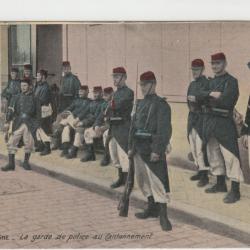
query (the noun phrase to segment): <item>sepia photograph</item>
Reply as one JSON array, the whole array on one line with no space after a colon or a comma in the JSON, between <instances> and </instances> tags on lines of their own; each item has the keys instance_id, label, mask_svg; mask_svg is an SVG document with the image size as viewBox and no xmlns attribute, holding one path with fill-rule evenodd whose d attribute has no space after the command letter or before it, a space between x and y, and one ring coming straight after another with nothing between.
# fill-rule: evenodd
<instances>
[{"instance_id":1,"label":"sepia photograph","mask_svg":"<svg viewBox=\"0 0 250 250\"><path fill-rule=\"evenodd\" d=\"M27 22L0 22L0 248L20 249L39 248L245 248L250 247L250 100L249 96L250 70L250 21L129 21Z\"/></svg>"}]
</instances>

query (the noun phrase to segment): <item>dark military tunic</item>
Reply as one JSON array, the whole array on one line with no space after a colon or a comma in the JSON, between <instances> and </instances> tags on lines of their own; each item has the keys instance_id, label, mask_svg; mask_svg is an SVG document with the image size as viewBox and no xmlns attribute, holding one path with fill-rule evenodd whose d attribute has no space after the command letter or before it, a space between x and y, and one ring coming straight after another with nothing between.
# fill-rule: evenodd
<instances>
[{"instance_id":1,"label":"dark military tunic","mask_svg":"<svg viewBox=\"0 0 250 250\"><path fill-rule=\"evenodd\" d=\"M79 119L82 120L84 119L84 126L86 127L90 127L94 125L95 121L99 116L102 110L102 106L104 102L104 99L100 98L92 101L91 102L89 106L89 111L88 113L84 118L82 114L80 115Z\"/></svg>"},{"instance_id":2,"label":"dark military tunic","mask_svg":"<svg viewBox=\"0 0 250 250\"><path fill-rule=\"evenodd\" d=\"M11 104L10 103L11 98L16 95L20 93L21 91L21 81L18 79L14 80L9 80L7 87L3 90L2 95L2 97L6 98L7 102L7 105Z\"/></svg>"},{"instance_id":3,"label":"dark military tunic","mask_svg":"<svg viewBox=\"0 0 250 250\"><path fill-rule=\"evenodd\" d=\"M38 99L34 96L32 92L30 92L26 94L21 93L13 97L10 104L6 117L7 122L13 120L12 130L13 132L19 128L23 123L26 124L34 139L36 138L36 130L40 127L41 107L41 106Z\"/></svg>"},{"instance_id":4,"label":"dark military tunic","mask_svg":"<svg viewBox=\"0 0 250 250\"><path fill-rule=\"evenodd\" d=\"M34 92L35 97L39 100L41 106L47 106L50 104L51 106L52 97L51 90L48 83L46 82L38 82L35 87ZM48 116L50 117L42 118L41 119L41 128L46 132L44 133L51 134L52 132L52 116Z\"/></svg>"},{"instance_id":5,"label":"dark military tunic","mask_svg":"<svg viewBox=\"0 0 250 250\"><path fill-rule=\"evenodd\" d=\"M78 78L78 77L71 73L68 73L62 78L60 96L60 101L59 112L61 112L64 110L69 106L70 106L74 99L78 96L79 90L81 84Z\"/></svg>"},{"instance_id":6,"label":"dark military tunic","mask_svg":"<svg viewBox=\"0 0 250 250\"><path fill-rule=\"evenodd\" d=\"M245 123L243 127L242 128L241 134L244 135L250 135L250 98L249 96L248 102L245 118Z\"/></svg>"},{"instance_id":7,"label":"dark military tunic","mask_svg":"<svg viewBox=\"0 0 250 250\"><path fill-rule=\"evenodd\" d=\"M104 119L108 116L108 112L109 102L105 101L104 100L101 106L100 112L95 121L93 126L96 127L94 126L99 126L99 127L104 125L106 123L106 119Z\"/></svg>"},{"instance_id":8,"label":"dark military tunic","mask_svg":"<svg viewBox=\"0 0 250 250\"><path fill-rule=\"evenodd\" d=\"M133 124L130 131L129 140L129 148L131 149L133 143L135 152L139 154L143 160L148 166L153 173L158 177L164 186L166 192L170 192L167 167L166 156L165 154L167 146L169 143L172 135L171 114L171 109L168 103L164 99L154 94L151 95L148 95L143 99L138 102L135 115L133 119ZM160 156L160 160L156 162L150 162L150 156L152 152L157 154ZM135 135L139 132L146 132L151 134L151 138L142 138Z\"/></svg>"},{"instance_id":9,"label":"dark military tunic","mask_svg":"<svg viewBox=\"0 0 250 250\"><path fill-rule=\"evenodd\" d=\"M111 114L109 120L110 118L110 132L111 136L115 138L117 142L123 150L127 153L128 149L128 139L130 126L132 107L133 109L134 92L129 88L125 85L125 86L118 88L117 89L114 93L113 98L113 106ZM119 121L112 122L112 117L121 117L122 119L123 120Z\"/></svg>"},{"instance_id":10,"label":"dark military tunic","mask_svg":"<svg viewBox=\"0 0 250 250\"><path fill-rule=\"evenodd\" d=\"M64 110L69 111L70 111L74 117L74 118L78 118L77 117L81 120L82 116L90 111L89 110L89 104L93 101L90 98L86 97L79 97L75 98L71 105Z\"/></svg>"},{"instance_id":11,"label":"dark military tunic","mask_svg":"<svg viewBox=\"0 0 250 250\"><path fill-rule=\"evenodd\" d=\"M188 89L187 94L187 96L191 95L196 97L196 101L194 102L187 101L189 109L188 119L187 134L188 137L190 133L193 128L196 130L200 138L202 139L202 135L203 121L202 106L206 103L200 97L202 96L203 90L207 89L209 84L209 83L208 79L204 76L202 76L197 79L191 82Z\"/></svg>"},{"instance_id":12,"label":"dark military tunic","mask_svg":"<svg viewBox=\"0 0 250 250\"><path fill-rule=\"evenodd\" d=\"M208 104L206 106L206 114L204 120L204 139L207 143L210 137L215 137L220 144L232 153L239 158L239 152L236 126L233 119L233 111L236 104L239 96L239 92L238 83L237 79L227 73L221 76L217 76L210 80L206 98L208 100ZM213 98L209 97L209 93L214 91L218 91L223 93L217 100ZM229 112L227 115L223 115L223 112L220 110Z\"/></svg>"}]
</instances>

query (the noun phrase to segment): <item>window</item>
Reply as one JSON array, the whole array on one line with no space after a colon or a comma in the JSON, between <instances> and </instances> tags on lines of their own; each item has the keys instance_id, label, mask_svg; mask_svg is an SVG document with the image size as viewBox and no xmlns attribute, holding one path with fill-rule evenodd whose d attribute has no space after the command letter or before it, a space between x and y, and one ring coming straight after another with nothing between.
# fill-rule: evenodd
<instances>
[{"instance_id":1,"label":"window","mask_svg":"<svg viewBox=\"0 0 250 250\"><path fill-rule=\"evenodd\" d=\"M29 25L11 25L10 28L9 38L10 44L9 48L10 50L10 64L14 66L22 66L22 65L31 63L31 26Z\"/></svg>"}]
</instances>

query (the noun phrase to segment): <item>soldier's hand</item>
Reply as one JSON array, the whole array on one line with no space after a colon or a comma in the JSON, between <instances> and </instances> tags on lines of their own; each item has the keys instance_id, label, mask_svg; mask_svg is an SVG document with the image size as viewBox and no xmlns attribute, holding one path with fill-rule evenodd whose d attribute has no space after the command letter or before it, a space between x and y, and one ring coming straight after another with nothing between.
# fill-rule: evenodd
<instances>
[{"instance_id":1,"label":"soldier's hand","mask_svg":"<svg viewBox=\"0 0 250 250\"><path fill-rule=\"evenodd\" d=\"M196 97L194 96L190 95L187 97L188 101L192 102L196 102Z\"/></svg>"},{"instance_id":2,"label":"soldier's hand","mask_svg":"<svg viewBox=\"0 0 250 250\"><path fill-rule=\"evenodd\" d=\"M242 143L244 148L247 149L248 149L248 135L244 135L243 137L242 135Z\"/></svg>"},{"instance_id":3,"label":"soldier's hand","mask_svg":"<svg viewBox=\"0 0 250 250\"><path fill-rule=\"evenodd\" d=\"M217 99L221 96L221 92L215 91L214 91L210 93L210 96L216 99Z\"/></svg>"},{"instance_id":4,"label":"soldier's hand","mask_svg":"<svg viewBox=\"0 0 250 250\"><path fill-rule=\"evenodd\" d=\"M128 158L132 158L133 156L133 152L134 151L130 150L128 152Z\"/></svg>"},{"instance_id":5,"label":"soldier's hand","mask_svg":"<svg viewBox=\"0 0 250 250\"><path fill-rule=\"evenodd\" d=\"M157 154L153 152L152 152L150 156L150 161L152 162L156 162L160 160L160 156Z\"/></svg>"}]
</instances>

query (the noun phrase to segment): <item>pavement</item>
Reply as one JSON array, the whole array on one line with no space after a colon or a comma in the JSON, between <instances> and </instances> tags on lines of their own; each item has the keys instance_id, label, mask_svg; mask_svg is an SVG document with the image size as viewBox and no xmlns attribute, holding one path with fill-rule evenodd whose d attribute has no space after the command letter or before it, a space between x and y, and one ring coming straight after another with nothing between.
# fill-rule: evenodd
<instances>
[{"instance_id":1,"label":"pavement","mask_svg":"<svg viewBox=\"0 0 250 250\"><path fill-rule=\"evenodd\" d=\"M169 213L172 218L177 218L184 223L191 224L200 228L219 235L232 238L240 241L250 246L250 187L246 184L241 184L242 197L240 201L234 204L224 204L222 200L225 194L208 194L204 193L204 188L198 188L195 182L191 182L189 179L194 172L187 169L180 168L171 164L168 165L171 189L171 201L169 205ZM116 201L116 205L123 188L112 190L109 186L116 178L116 169L110 166L106 167L100 167L99 163L101 156L97 154L97 161L94 162L82 163L79 158L71 160L59 157L61 151L55 151L50 155L42 157L37 153L33 154L31 158L31 162L33 166L34 171L47 175L67 183L77 186L106 197L111 198ZM145 205L145 199L135 185L132 195L132 206L137 207L141 207ZM16 159L19 160L23 159L23 150L19 149ZM7 156L7 151L3 147L2 153ZM216 180L210 176L211 184ZM0 136L0 143L3 145L1 141L2 136Z\"/></svg>"},{"instance_id":2,"label":"pavement","mask_svg":"<svg viewBox=\"0 0 250 250\"><path fill-rule=\"evenodd\" d=\"M158 219L154 218L145 220L137 220L133 214L138 210L133 205L130 209L129 217L126 218L117 216L117 201L96 193L68 184L45 175L40 174L34 171L25 171L17 164L16 171L4 173L0 173L0 248L98 248L177 248L228 247L247 247L247 245L232 238L209 232L209 231L183 222L177 218L170 216L173 226L173 231L169 232L163 232L160 227ZM0 164L3 165L7 162L4 157L0 157Z\"/></svg>"}]
</instances>

